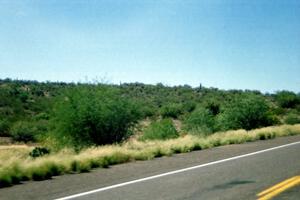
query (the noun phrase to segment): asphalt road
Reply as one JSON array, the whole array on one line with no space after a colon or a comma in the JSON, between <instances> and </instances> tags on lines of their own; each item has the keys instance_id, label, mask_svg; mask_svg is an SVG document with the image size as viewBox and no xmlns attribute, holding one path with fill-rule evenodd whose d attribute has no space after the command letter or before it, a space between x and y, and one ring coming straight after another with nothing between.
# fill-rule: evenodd
<instances>
[{"instance_id":1,"label":"asphalt road","mask_svg":"<svg viewBox=\"0 0 300 200\"><path fill-rule=\"evenodd\" d=\"M252 155L196 168L130 184L101 191L82 196L74 199L120 199L124 200L147 199L220 199L257 199L256 194L284 180L294 176L300 175L300 143ZM118 184L130 181L148 177L213 162L270 148L295 142L300 141L300 136L278 138L273 140L261 141L237 145L232 145L194 152L155 159L151 161L142 161L113 166L108 169L97 169L90 173L71 175L67 175L55 177L51 180L36 182L26 182L22 184L7 188L0 189L0 200L12 199L14 200L23 199L54 199L68 196ZM299 187L295 187L284 192L274 199L300 199L300 194Z\"/></svg>"}]
</instances>

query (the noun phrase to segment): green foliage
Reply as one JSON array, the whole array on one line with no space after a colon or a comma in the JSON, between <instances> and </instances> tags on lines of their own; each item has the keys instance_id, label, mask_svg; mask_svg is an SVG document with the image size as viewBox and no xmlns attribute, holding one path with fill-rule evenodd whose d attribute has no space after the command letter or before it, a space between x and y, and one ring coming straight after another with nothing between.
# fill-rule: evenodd
<instances>
[{"instance_id":1,"label":"green foliage","mask_svg":"<svg viewBox=\"0 0 300 200\"><path fill-rule=\"evenodd\" d=\"M203 135L209 134L215 131L215 121L214 116L211 111L205 108L201 107L199 107L194 111L185 119L184 124L184 128L189 131L195 134L205 134Z\"/></svg>"},{"instance_id":2,"label":"green foliage","mask_svg":"<svg viewBox=\"0 0 300 200\"><path fill-rule=\"evenodd\" d=\"M284 121L286 124L290 124L291 125L300 123L300 115L295 113L289 113L286 117Z\"/></svg>"},{"instance_id":3,"label":"green foliage","mask_svg":"<svg viewBox=\"0 0 300 200\"><path fill-rule=\"evenodd\" d=\"M265 99L260 96L252 94L245 94L237 97L230 102L226 106L223 113L218 116L218 123L219 127L223 130L238 129L244 129L248 130L260 127L271 125L276 122L273 116L269 111L269 106Z\"/></svg>"},{"instance_id":4,"label":"green foliage","mask_svg":"<svg viewBox=\"0 0 300 200\"><path fill-rule=\"evenodd\" d=\"M171 119L162 119L161 121L153 122L150 125L144 132L140 139L143 140L164 140L173 138L177 138L179 135Z\"/></svg>"},{"instance_id":5,"label":"green foliage","mask_svg":"<svg viewBox=\"0 0 300 200\"><path fill-rule=\"evenodd\" d=\"M34 119L37 120L49 120L49 114L42 112L34 116Z\"/></svg>"},{"instance_id":6,"label":"green foliage","mask_svg":"<svg viewBox=\"0 0 300 200\"><path fill-rule=\"evenodd\" d=\"M80 86L66 91L60 100L54 111L54 118L52 122L54 129L55 127L54 137L62 144L68 144L77 147L93 144L97 144L98 145L119 142L128 137L131 133L130 129L135 123L139 119L140 115L135 105L119 94L118 90L110 87L91 87Z\"/></svg>"},{"instance_id":7,"label":"green foliage","mask_svg":"<svg viewBox=\"0 0 300 200\"><path fill-rule=\"evenodd\" d=\"M217 101L209 100L211 101L207 101L205 104L205 108L207 108L210 112L212 114L215 116L220 113L220 103L216 102Z\"/></svg>"},{"instance_id":8,"label":"green foliage","mask_svg":"<svg viewBox=\"0 0 300 200\"><path fill-rule=\"evenodd\" d=\"M154 106L150 104L136 102L136 104L138 107L138 108L140 111L143 118L152 117L156 115L157 113L157 108Z\"/></svg>"},{"instance_id":9,"label":"green foliage","mask_svg":"<svg viewBox=\"0 0 300 200\"><path fill-rule=\"evenodd\" d=\"M189 113L195 110L196 107L196 103L192 101L186 101L188 102L184 102L182 106L183 110L188 113Z\"/></svg>"},{"instance_id":10,"label":"green foliage","mask_svg":"<svg viewBox=\"0 0 300 200\"><path fill-rule=\"evenodd\" d=\"M300 104L300 97L295 94L294 92L286 91L279 91L281 92L277 92L277 95L276 93L275 98L279 105L280 106L283 108L294 108L298 105Z\"/></svg>"},{"instance_id":11,"label":"green foliage","mask_svg":"<svg viewBox=\"0 0 300 200\"><path fill-rule=\"evenodd\" d=\"M25 121L19 121L14 124L13 125L11 129L11 134L12 138L16 141L28 142L31 141L36 141L36 137L38 133L38 130L36 126L33 125L35 124Z\"/></svg>"},{"instance_id":12,"label":"green foliage","mask_svg":"<svg viewBox=\"0 0 300 200\"><path fill-rule=\"evenodd\" d=\"M9 136L9 132L10 126L9 121L4 119L0 119L0 137L3 136Z\"/></svg>"},{"instance_id":13,"label":"green foliage","mask_svg":"<svg viewBox=\"0 0 300 200\"><path fill-rule=\"evenodd\" d=\"M183 114L183 108L181 104L170 104L163 106L161 109L161 114L163 118L173 118L175 119L179 117L179 115Z\"/></svg>"},{"instance_id":14,"label":"green foliage","mask_svg":"<svg viewBox=\"0 0 300 200\"><path fill-rule=\"evenodd\" d=\"M276 115L285 115L287 111L287 109L280 107L275 107L271 108L272 112Z\"/></svg>"}]
</instances>

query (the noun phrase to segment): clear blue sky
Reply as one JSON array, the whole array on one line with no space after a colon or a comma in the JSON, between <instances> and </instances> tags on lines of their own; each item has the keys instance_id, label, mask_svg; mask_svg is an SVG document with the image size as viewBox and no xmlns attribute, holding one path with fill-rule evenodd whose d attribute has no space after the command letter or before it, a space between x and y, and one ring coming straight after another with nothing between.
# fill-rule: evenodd
<instances>
[{"instance_id":1,"label":"clear blue sky","mask_svg":"<svg viewBox=\"0 0 300 200\"><path fill-rule=\"evenodd\" d=\"M233 0L220 1L212 0L153 1L141 0L109 0L105 1L97 0L56 0L42 0L38 1L16 0L0 0L0 78L13 78L46 81L81 81L97 79L113 83L126 82L163 83L169 85L188 84L196 87L201 83L207 87L216 87L224 89L255 89L271 92L284 89L292 90L296 92L300 92L300 0L279 0Z\"/></svg>"}]
</instances>

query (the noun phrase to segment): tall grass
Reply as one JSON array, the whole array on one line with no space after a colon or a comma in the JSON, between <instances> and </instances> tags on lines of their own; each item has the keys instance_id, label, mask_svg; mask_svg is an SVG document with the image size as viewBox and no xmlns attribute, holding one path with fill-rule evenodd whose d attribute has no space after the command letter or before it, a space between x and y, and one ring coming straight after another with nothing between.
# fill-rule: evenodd
<instances>
[{"instance_id":1,"label":"tall grass","mask_svg":"<svg viewBox=\"0 0 300 200\"><path fill-rule=\"evenodd\" d=\"M87 172L95 168L101 167L105 168L111 165L128 162L136 160L147 160L163 156L170 156L175 153L181 153L210 148L221 145L236 144L258 140L262 140L285 136L300 134L300 124L295 125L287 125L268 127L249 131L241 130L221 132L205 137L198 137L194 135L187 135L183 137L163 141L159 140L143 141L131 140L121 145L109 145L98 147L94 147L83 150L79 153L73 151L68 149L42 157L36 158L32 158L28 155L32 148L27 146L3 147L0 150L0 187L8 186L28 180L42 180L51 178L53 176L69 173L74 173Z\"/></svg>"}]
</instances>

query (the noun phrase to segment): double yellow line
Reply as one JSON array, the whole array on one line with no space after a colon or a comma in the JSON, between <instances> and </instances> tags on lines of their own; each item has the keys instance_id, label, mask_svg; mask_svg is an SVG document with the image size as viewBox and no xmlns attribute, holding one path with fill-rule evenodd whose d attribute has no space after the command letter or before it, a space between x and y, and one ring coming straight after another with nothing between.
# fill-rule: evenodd
<instances>
[{"instance_id":1,"label":"double yellow line","mask_svg":"<svg viewBox=\"0 0 300 200\"><path fill-rule=\"evenodd\" d=\"M291 178L290 178L275 185L263 191L258 194L257 193L258 200L267 200L271 199L276 196L288 189L293 187L299 184L300 184L300 176L295 176Z\"/></svg>"}]
</instances>

